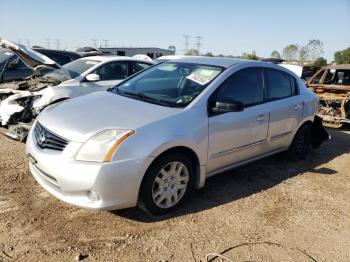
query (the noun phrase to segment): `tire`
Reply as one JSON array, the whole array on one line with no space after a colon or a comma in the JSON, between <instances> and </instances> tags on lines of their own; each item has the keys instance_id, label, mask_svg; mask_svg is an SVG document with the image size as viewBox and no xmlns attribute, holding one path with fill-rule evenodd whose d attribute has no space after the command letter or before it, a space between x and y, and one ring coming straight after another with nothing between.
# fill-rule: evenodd
<instances>
[{"instance_id":1,"label":"tire","mask_svg":"<svg viewBox=\"0 0 350 262\"><path fill-rule=\"evenodd\" d=\"M139 206L147 212L156 216L168 214L176 210L185 200L193 189L194 175L194 165L187 155L177 152L173 152L157 158L146 173L141 186L140 193L140 201Z\"/></svg>"},{"instance_id":2,"label":"tire","mask_svg":"<svg viewBox=\"0 0 350 262\"><path fill-rule=\"evenodd\" d=\"M285 154L287 158L288 159L292 161L297 161L304 160L308 154L310 150L311 144L311 136L310 138L311 132L311 126L308 124L304 124L298 131L295 136L290 147L286 152Z\"/></svg>"}]
</instances>

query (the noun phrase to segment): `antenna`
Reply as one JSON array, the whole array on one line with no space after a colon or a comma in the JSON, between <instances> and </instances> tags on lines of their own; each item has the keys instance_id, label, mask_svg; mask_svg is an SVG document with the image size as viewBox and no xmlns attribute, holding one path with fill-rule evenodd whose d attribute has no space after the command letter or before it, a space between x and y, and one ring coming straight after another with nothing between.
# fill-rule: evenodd
<instances>
[{"instance_id":1,"label":"antenna","mask_svg":"<svg viewBox=\"0 0 350 262\"><path fill-rule=\"evenodd\" d=\"M186 34L183 35L184 39L184 50L186 53L189 49L189 43L190 35L184 35Z\"/></svg>"}]
</instances>

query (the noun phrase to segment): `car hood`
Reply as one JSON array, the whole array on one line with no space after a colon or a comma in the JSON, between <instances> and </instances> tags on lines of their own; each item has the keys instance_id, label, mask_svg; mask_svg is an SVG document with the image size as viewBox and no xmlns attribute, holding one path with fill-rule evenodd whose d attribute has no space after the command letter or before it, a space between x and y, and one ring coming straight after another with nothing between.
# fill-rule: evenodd
<instances>
[{"instance_id":1,"label":"car hood","mask_svg":"<svg viewBox=\"0 0 350 262\"><path fill-rule=\"evenodd\" d=\"M80 97L51 106L47 107L39 116L37 120L45 127L52 132L68 140L78 142L84 142L95 134L103 130L119 128L124 129L136 129L161 119L178 112L183 109L175 108L170 108L148 103L141 101L106 92L99 92Z\"/></svg>"},{"instance_id":2,"label":"car hood","mask_svg":"<svg viewBox=\"0 0 350 262\"><path fill-rule=\"evenodd\" d=\"M54 61L46 56L39 53L31 49L30 49L23 45L14 43L10 41L3 39L0 38L0 45L1 47L9 49L21 58L25 64L29 67L35 72L39 70L43 67L49 67L55 69L60 69L61 67Z\"/></svg>"}]
</instances>

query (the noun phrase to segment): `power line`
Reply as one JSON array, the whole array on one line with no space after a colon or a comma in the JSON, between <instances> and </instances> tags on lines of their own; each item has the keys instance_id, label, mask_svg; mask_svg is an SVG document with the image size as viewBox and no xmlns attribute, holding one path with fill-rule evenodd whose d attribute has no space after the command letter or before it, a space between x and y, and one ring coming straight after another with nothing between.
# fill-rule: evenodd
<instances>
[{"instance_id":1,"label":"power line","mask_svg":"<svg viewBox=\"0 0 350 262\"><path fill-rule=\"evenodd\" d=\"M55 39L56 45L56 49L59 50L60 48L60 39Z\"/></svg>"},{"instance_id":2,"label":"power line","mask_svg":"<svg viewBox=\"0 0 350 262\"><path fill-rule=\"evenodd\" d=\"M91 39L93 43L93 47L96 48L97 48L97 39Z\"/></svg>"},{"instance_id":3,"label":"power line","mask_svg":"<svg viewBox=\"0 0 350 262\"><path fill-rule=\"evenodd\" d=\"M184 50L186 53L189 49L189 43L190 35L184 35L186 34L183 35L184 39Z\"/></svg>"},{"instance_id":4,"label":"power line","mask_svg":"<svg viewBox=\"0 0 350 262\"><path fill-rule=\"evenodd\" d=\"M103 39L105 40L103 40L104 42L104 47L107 48L108 47L108 43L110 40Z\"/></svg>"},{"instance_id":5,"label":"power line","mask_svg":"<svg viewBox=\"0 0 350 262\"><path fill-rule=\"evenodd\" d=\"M48 50L49 48L50 50L50 40L51 42L50 38L47 38L46 41Z\"/></svg>"},{"instance_id":6,"label":"power line","mask_svg":"<svg viewBox=\"0 0 350 262\"><path fill-rule=\"evenodd\" d=\"M197 48L196 48L199 56L200 53L200 49L202 45L201 40L204 38L201 36L196 36L197 41L196 44L195 44Z\"/></svg>"}]
</instances>

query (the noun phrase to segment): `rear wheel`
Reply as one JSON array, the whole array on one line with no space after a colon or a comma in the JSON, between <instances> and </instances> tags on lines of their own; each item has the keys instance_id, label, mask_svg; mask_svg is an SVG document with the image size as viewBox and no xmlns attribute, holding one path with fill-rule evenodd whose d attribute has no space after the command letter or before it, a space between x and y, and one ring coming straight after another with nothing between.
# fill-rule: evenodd
<instances>
[{"instance_id":1,"label":"rear wheel","mask_svg":"<svg viewBox=\"0 0 350 262\"><path fill-rule=\"evenodd\" d=\"M184 154L175 152L162 156L154 162L146 173L141 187L140 198L142 207L151 214L158 215L163 215L173 211L179 207L185 200L192 189L194 173L194 168L192 163L188 157Z\"/></svg>"},{"instance_id":2,"label":"rear wheel","mask_svg":"<svg viewBox=\"0 0 350 262\"><path fill-rule=\"evenodd\" d=\"M290 147L286 153L286 157L290 160L295 161L299 161L305 159L310 150L311 144L311 136L310 138L311 130L311 126L308 124L304 124L298 131L296 134Z\"/></svg>"}]
</instances>

